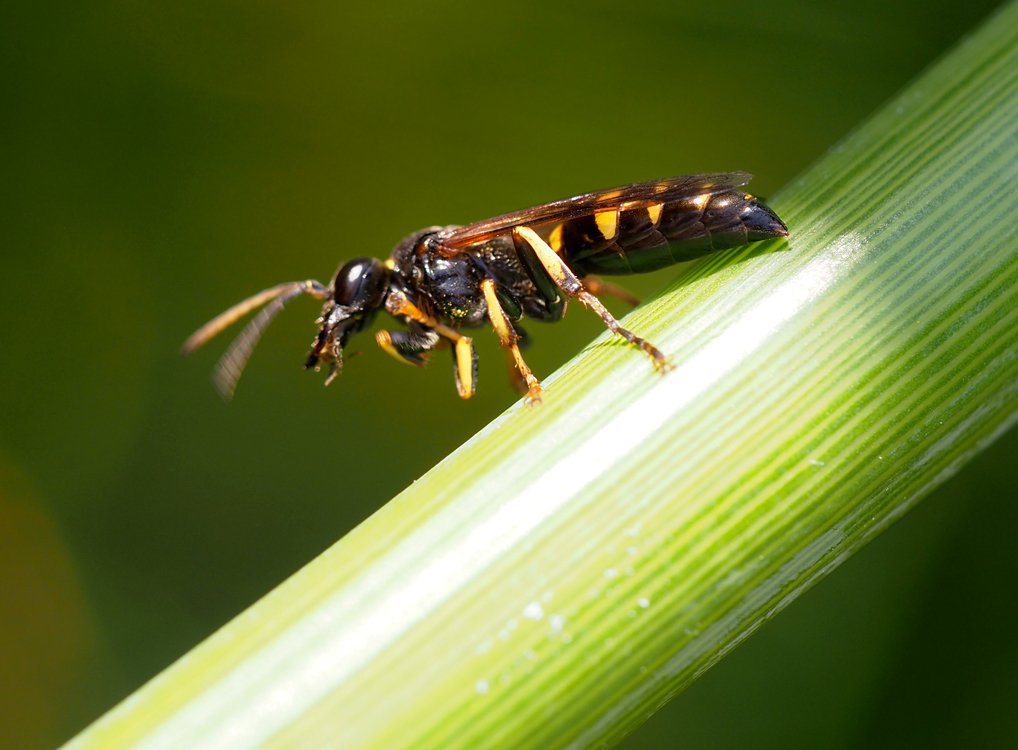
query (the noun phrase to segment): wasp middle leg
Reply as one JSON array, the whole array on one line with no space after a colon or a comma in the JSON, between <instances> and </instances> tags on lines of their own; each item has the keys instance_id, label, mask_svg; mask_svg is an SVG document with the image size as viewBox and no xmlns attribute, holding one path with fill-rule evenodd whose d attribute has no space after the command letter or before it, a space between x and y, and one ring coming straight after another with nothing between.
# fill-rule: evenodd
<instances>
[{"instance_id":1,"label":"wasp middle leg","mask_svg":"<svg viewBox=\"0 0 1018 750\"><path fill-rule=\"evenodd\" d=\"M512 353L509 349L503 349L505 356L505 361L507 376L513 389L522 395L526 395L529 390L529 386L517 367L515 359ZM514 322L513 327L516 333L519 338L517 344L521 352L526 350L532 342L528 332L516 323Z\"/></svg>"},{"instance_id":2,"label":"wasp middle leg","mask_svg":"<svg viewBox=\"0 0 1018 750\"><path fill-rule=\"evenodd\" d=\"M524 380L527 387L527 402L533 405L540 404L541 385L539 381L533 374L523 358L519 346L520 337L502 304L494 281L489 278L481 280L481 287L487 306L488 317L498 336L501 346L510 352L515 362L517 370Z\"/></svg>"},{"instance_id":3,"label":"wasp middle leg","mask_svg":"<svg viewBox=\"0 0 1018 750\"><path fill-rule=\"evenodd\" d=\"M529 256L536 259L545 272L559 289L567 295L577 299L601 318L607 328L641 350L651 358L656 368L662 370L670 367L667 357L649 342L624 328L604 306L596 296L586 289L581 281L549 244L532 229L525 226L518 226L512 230L512 236L517 252L521 257Z\"/></svg>"}]
</instances>

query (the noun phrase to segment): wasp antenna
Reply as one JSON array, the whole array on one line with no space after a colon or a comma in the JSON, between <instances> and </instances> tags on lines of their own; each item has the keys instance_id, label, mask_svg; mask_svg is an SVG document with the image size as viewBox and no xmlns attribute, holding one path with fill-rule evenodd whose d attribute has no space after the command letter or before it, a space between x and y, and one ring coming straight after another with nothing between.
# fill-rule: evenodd
<instances>
[{"instance_id":1,"label":"wasp antenna","mask_svg":"<svg viewBox=\"0 0 1018 750\"><path fill-rule=\"evenodd\" d=\"M208 322L190 336L181 347L181 353L186 356L196 350L247 314L270 301L286 296L288 301L294 297L305 293L320 299L326 296L328 289L314 279L296 282L287 282L261 291L234 305Z\"/></svg>"},{"instance_id":2,"label":"wasp antenna","mask_svg":"<svg viewBox=\"0 0 1018 750\"><path fill-rule=\"evenodd\" d=\"M233 395L240 377L254 349L266 328L291 300L304 294L321 298L325 296L327 289L317 282L291 282L258 294L230 309L198 331L192 338L196 338L207 328L213 331L205 339L210 338L244 314L235 310L240 309L247 311L256 307L267 299L268 303L244 328L231 344L216 365L213 375L213 382L217 391L224 400L229 401ZM260 302L252 302L260 298Z\"/></svg>"}]
</instances>

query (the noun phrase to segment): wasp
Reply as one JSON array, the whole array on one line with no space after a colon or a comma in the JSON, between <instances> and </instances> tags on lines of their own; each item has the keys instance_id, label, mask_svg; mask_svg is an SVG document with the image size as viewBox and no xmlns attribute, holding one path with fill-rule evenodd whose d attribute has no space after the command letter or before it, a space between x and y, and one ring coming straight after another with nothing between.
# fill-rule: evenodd
<instances>
[{"instance_id":1,"label":"wasp","mask_svg":"<svg viewBox=\"0 0 1018 750\"><path fill-rule=\"evenodd\" d=\"M519 322L524 318L551 323L563 317L569 299L575 299L598 315L608 329L648 356L659 371L668 368L668 358L654 345L624 328L599 300L598 294L610 294L636 305L632 295L599 277L649 272L716 251L789 234L785 224L764 202L742 190L752 176L743 172L688 175L628 185L556 201L463 226L431 226L400 240L387 259L359 257L342 264L328 285L312 279L279 284L247 298L208 322L184 342L183 353L191 352L246 315L261 308L219 360L212 380L223 397L229 399L262 332L287 303L304 294L324 301L305 369L328 367L327 386L343 370L343 352L352 336L364 330L382 309L403 326L398 330L378 330L376 345L400 362L423 367L431 350L448 345L453 353L455 384L461 399L474 395L477 378L477 359L471 338L462 331L491 325L508 357L511 379L532 404L541 402L541 383L525 362L520 349L529 339Z\"/></svg>"}]
</instances>

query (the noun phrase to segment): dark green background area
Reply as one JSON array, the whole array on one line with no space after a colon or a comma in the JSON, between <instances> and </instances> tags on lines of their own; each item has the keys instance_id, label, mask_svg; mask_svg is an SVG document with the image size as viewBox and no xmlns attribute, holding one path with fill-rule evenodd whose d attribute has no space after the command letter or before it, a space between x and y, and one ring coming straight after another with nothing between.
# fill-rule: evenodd
<instances>
[{"instance_id":1,"label":"dark green background area","mask_svg":"<svg viewBox=\"0 0 1018 750\"><path fill-rule=\"evenodd\" d=\"M479 334L480 390L472 402L458 401L449 360L441 353L424 372L398 366L362 335L341 379L329 389L301 369L318 304L300 299L271 328L229 406L218 400L207 377L226 339L186 361L176 355L180 343L199 324L247 294L277 282L313 276L326 281L342 259L385 254L404 234L432 223L458 223L610 185L688 172L741 169L755 172L754 193L771 196L986 16L992 1L624 3L590 2L371 4L232 2L25 4L0 25L4 117L0 404L0 659L0 723L25 750L58 744L136 688L373 512L512 402L495 337ZM1013 432L928 502L747 643L630 739L627 747L992 747L1018 740L1013 708L1018 660L1009 623L1015 603L999 600L1001 580L1016 580L1017 557L1005 530L1016 526ZM599 332L597 320L574 311L560 326L532 326L531 366L545 376ZM630 284L649 296L676 273L672 268Z\"/></svg>"}]
</instances>

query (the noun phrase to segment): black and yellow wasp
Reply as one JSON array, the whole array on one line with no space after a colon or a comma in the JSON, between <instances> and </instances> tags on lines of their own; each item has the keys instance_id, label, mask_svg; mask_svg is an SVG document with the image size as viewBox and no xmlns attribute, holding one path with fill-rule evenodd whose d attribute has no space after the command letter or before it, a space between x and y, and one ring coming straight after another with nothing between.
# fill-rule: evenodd
<instances>
[{"instance_id":1,"label":"black and yellow wasp","mask_svg":"<svg viewBox=\"0 0 1018 750\"><path fill-rule=\"evenodd\" d=\"M568 297L577 299L599 316L607 327L650 357L657 368L664 368L668 360L656 347L621 326L595 295L605 292L635 303L627 292L600 279L597 275L624 275L651 271L722 249L789 234L778 216L758 199L739 189L750 180L750 174L734 172L683 176L614 188L541 205L464 226L434 226L412 233L397 245L387 260L356 258L342 265L328 285L312 280L283 283L254 295L211 320L184 343L184 353L193 351L248 313L262 307L219 361L213 379L220 393L229 399L254 347L265 328L290 300L305 294L325 301L305 368L329 367L326 385L342 371L344 349L350 336L364 329L382 308L406 328L401 331L378 330L375 341L382 349L405 364L424 365L429 351L447 343L452 345L456 388L463 399L473 396L478 363L471 339L461 331L491 324L510 358L512 379L533 404L540 401L541 385L521 356L520 345L526 335L518 323L522 318L553 322L563 317Z\"/></svg>"}]
</instances>

